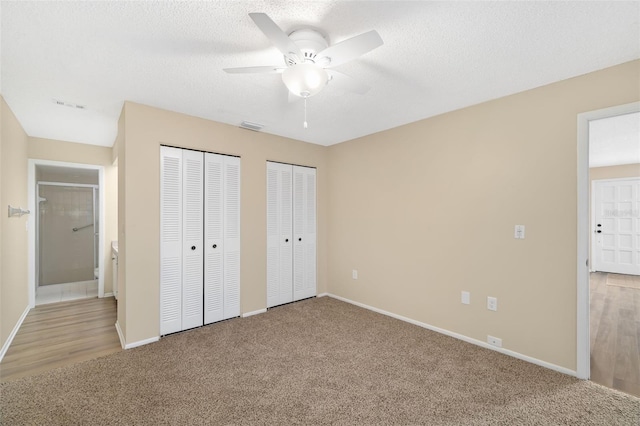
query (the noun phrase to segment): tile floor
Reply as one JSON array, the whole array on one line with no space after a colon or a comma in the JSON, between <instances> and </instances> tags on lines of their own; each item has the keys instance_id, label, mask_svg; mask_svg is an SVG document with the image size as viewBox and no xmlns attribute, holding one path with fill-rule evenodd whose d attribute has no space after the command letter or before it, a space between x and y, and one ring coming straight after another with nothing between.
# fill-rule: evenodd
<instances>
[{"instance_id":1,"label":"tile floor","mask_svg":"<svg viewBox=\"0 0 640 426\"><path fill-rule=\"evenodd\" d=\"M36 305L47 304L80 299L98 297L98 280L92 280L90 281L77 282L71 283L57 284L42 286L38 287L36 293Z\"/></svg>"}]
</instances>

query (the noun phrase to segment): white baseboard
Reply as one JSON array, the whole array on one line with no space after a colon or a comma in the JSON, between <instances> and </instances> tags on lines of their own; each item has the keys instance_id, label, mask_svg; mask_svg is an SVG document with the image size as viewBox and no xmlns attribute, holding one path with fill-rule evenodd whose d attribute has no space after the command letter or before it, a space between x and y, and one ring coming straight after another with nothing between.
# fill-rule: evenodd
<instances>
[{"instance_id":1,"label":"white baseboard","mask_svg":"<svg viewBox=\"0 0 640 426\"><path fill-rule=\"evenodd\" d=\"M109 297L113 297L115 295L111 292L107 293L104 293L102 297L105 298Z\"/></svg>"},{"instance_id":2,"label":"white baseboard","mask_svg":"<svg viewBox=\"0 0 640 426\"><path fill-rule=\"evenodd\" d=\"M119 338L121 345L121 346L124 350L126 347L126 342L122 331L119 325L118 321L116 321L115 325Z\"/></svg>"},{"instance_id":3,"label":"white baseboard","mask_svg":"<svg viewBox=\"0 0 640 426\"><path fill-rule=\"evenodd\" d=\"M249 317L255 315L261 314L267 312L267 310L267 309L265 308L261 309L244 313L240 316L243 318Z\"/></svg>"},{"instance_id":4,"label":"white baseboard","mask_svg":"<svg viewBox=\"0 0 640 426\"><path fill-rule=\"evenodd\" d=\"M482 341L460 334L424 323L377 308L373 307L332 294L328 294L328 296L381 314L425 328L460 340L516 358L537 365L565 374L572 376L577 377L577 372L573 370L524 355L520 353L503 348L499 348Z\"/></svg>"},{"instance_id":5,"label":"white baseboard","mask_svg":"<svg viewBox=\"0 0 640 426\"><path fill-rule=\"evenodd\" d=\"M135 342L127 344L125 340L124 335L120 327L118 322L116 322L115 326L117 330L121 345L124 350L129 349L141 346L159 341L160 337L159 336L150 338Z\"/></svg>"},{"instance_id":6,"label":"white baseboard","mask_svg":"<svg viewBox=\"0 0 640 426\"><path fill-rule=\"evenodd\" d=\"M3 346L0 351L0 361L2 360L9 348L14 338L31 308L30 306L27 306L15 325Z\"/></svg>"},{"instance_id":7,"label":"white baseboard","mask_svg":"<svg viewBox=\"0 0 640 426\"><path fill-rule=\"evenodd\" d=\"M125 345L124 349L129 349L141 346L159 341L160 337L158 336L154 337L135 342L128 344Z\"/></svg>"},{"instance_id":8,"label":"white baseboard","mask_svg":"<svg viewBox=\"0 0 640 426\"><path fill-rule=\"evenodd\" d=\"M320 298L318 297L324 297L329 296L329 293L325 292L326 293L321 293L316 296L316 297Z\"/></svg>"}]
</instances>

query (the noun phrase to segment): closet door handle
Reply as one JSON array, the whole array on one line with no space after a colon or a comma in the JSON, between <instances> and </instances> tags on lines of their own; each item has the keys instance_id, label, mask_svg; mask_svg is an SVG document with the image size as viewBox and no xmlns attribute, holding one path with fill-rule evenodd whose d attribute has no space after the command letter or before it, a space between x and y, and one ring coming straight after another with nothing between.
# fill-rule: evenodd
<instances>
[{"instance_id":1,"label":"closet door handle","mask_svg":"<svg viewBox=\"0 0 640 426\"><path fill-rule=\"evenodd\" d=\"M301 236L298 240L298 241L302 241L302 240Z\"/></svg>"},{"instance_id":2,"label":"closet door handle","mask_svg":"<svg viewBox=\"0 0 640 426\"><path fill-rule=\"evenodd\" d=\"M191 246L191 250L196 250L196 246Z\"/></svg>"},{"instance_id":3,"label":"closet door handle","mask_svg":"<svg viewBox=\"0 0 640 426\"><path fill-rule=\"evenodd\" d=\"M213 244L212 247L213 249L217 248L217 244Z\"/></svg>"},{"instance_id":4,"label":"closet door handle","mask_svg":"<svg viewBox=\"0 0 640 426\"><path fill-rule=\"evenodd\" d=\"M285 238L285 242L288 242L289 241L288 237L286 240Z\"/></svg>"}]
</instances>

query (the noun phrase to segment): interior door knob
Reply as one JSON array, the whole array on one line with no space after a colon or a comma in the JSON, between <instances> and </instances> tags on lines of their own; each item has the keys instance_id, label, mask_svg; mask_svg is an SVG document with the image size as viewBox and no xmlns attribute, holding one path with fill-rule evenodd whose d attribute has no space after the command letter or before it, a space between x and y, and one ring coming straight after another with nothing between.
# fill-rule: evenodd
<instances>
[{"instance_id":1,"label":"interior door knob","mask_svg":"<svg viewBox=\"0 0 640 426\"><path fill-rule=\"evenodd\" d=\"M217 244L213 244L212 247L213 249L217 248Z\"/></svg>"},{"instance_id":2,"label":"interior door knob","mask_svg":"<svg viewBox=\"0 0 640 426\"><path fill-rule=\"evenodd\" d=\"M195 250L196 248L196 246L191 246L191 250Z\"/></svg>"},{"instance_id":3,"label":"interior door knob","mask_svg":"<svg viewBox=\"0 0 640 426\"><path fill-rule=\"evenodd\" d=\"M302 241L302 238L299 238L298 241Z\"/></svg>"},{"instance_id":4,"label":"interior door knob","mask_svg":"<svg viewBox=\"0 0 640 426\"><path fill-rule=\"evenodd\" d=\"M285 242L288 242L289 241L288 237L286 240L285 238Z\"/></svg>"},{"instance_id":5,"label":"interior door knob","mask_svg":"<svg viewBox=\"0 0 640 426\"><path fill-rule=\"evenodd\" d=\"M595 231L598 233L599 233L603 232L600 230Z\"/></svg>"}]
</instances>

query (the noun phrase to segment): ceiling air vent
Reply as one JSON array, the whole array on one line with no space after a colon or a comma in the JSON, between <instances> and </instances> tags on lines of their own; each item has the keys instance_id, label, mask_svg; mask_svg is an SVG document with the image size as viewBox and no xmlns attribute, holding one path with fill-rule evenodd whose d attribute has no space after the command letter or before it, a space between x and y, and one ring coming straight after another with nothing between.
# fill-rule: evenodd
<instances>
[{"instance_id":1,"label":"ceiling air vent","mask_svg":"<svg viewBox=\"0 0 640 426\"><path fill-rule=\"evenodd\" d=\"M249 130L255 131L259 131L265 126L263 125L246 121L243 121L240 125L240 127Z\"/></svg>"},{"instance_id":2,"label":"ceiling air vent","mask_svg":"<svg viewBox=\"0 0 640 426\"><path fill-rule=\"evenodd\" d=\"M52 102L57 105L62 106L70 107L71 108L81 109L83 110L88 108L84 105L76 104L75 103L71 103L56 99L52 99Z\"/></svg>"}]
</instances>

